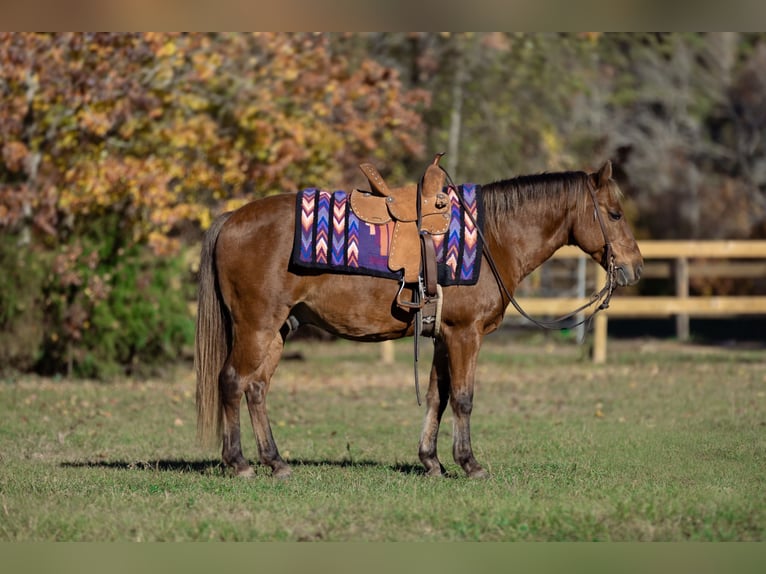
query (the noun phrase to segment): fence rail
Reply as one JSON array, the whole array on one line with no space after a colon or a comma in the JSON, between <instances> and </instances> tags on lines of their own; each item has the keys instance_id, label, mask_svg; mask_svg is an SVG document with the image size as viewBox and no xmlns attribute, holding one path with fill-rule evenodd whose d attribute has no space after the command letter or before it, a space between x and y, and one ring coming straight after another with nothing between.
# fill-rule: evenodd
<instances>
[{"instance_id":1,"label":"fence rail","mask_svg":"<svg viewBox=\"0 0 766 574\"><path fill-rule=\"evenodd\" d=\"M712 240L708 241L642 241L639 245L647 265L653 260L671 260L670 270L675 279L675 296L621 296L619 290L611 300L609 309L597 315L594 324L593 359L597 364L605 362L607 354L607 317L660 317L675 316L677 336L681 341L689 338L689 317L718 317L736 315L766 315L766 296L689 296L689 278L703 276L706 268L710 271L709 276L754 277L765 277L757 272L763 268L751 264L733 263L728 269L721 265L711 265L710 259L761 259L766 261L766 241ZM586 299L569 297L519 297L520 305L531 315L550 316L563 314L581 305ZM554 259L574 259L583 257L582 251L573 247L564 247L554 254ZM597 284L603 284L604 272L594 264L597 270Z\"/></svg>"},{"instance_id":2,"label":"fence rail","mask_svg":"<svg viewBox=\"0 0 766 574\"><path fill-rule=\"evenodd\" d=\"M661 241L648 240L639 242L649 276L675 278L675 296L643 296L621 295L619 289L611 299L609 308L596 316L593 323L593 362L604 363L607 357L607 337L608 317L676 317L676 334L681 341L689 338L689 317L720 317L742 315L766 315L766 296L689 296L689 277L711 277L766 278L766 241L745 240ZM518 303L532 316L549 317L565 314L585 303L587 298L566 297L518 297ZM557 250L552 259L577 259L586 257L579 248L567 246ZM393 362L393 343L388 341L382 344L382 362ZM605 271L589 260L595 271L596 285L604 285ZM747 262L723 262L730 259L747 260ZM507 314L517 314L514 308L509 306Z\"/></svg>"}]
</instances>

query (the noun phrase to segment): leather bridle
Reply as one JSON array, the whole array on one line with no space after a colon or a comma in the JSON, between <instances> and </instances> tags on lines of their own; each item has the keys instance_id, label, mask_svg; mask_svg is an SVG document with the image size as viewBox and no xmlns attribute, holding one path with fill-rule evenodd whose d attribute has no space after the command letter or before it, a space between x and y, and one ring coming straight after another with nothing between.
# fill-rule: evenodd
<instances>
[{"instance_id":1,"label":"leather bridle","mask_svg":"<svg viewBox=\"0 0 766 574\"><path fill-rule=\"evenodd\" d=\"M520 305L508 289L503 281L491 252L481 229L478 225L470 211L465 205L460 193L455 194L465 209L465 213L470 217L484 245L484 254L501 291L501 295L508 299L509 303L525 318L540 327L548 329L569 329L585 323L589 324L598 312L608 308L613 293L617 285L615 280L616 270L612 245L601 213L596 195L598 190L590 178L587 179L588 190L593 202L595 217L599 224L604 240L604 252L602 258L602 264L606 270L606 279L604 287L598 292L593 294L587 302L571 312L551 320L534 319ZM574 324L561 324L576 316L597 303L598 305L591 314ZM457 192L457 188L448 173L440 166L446 176L449 186Z\"/></svg>"}]
</instances>

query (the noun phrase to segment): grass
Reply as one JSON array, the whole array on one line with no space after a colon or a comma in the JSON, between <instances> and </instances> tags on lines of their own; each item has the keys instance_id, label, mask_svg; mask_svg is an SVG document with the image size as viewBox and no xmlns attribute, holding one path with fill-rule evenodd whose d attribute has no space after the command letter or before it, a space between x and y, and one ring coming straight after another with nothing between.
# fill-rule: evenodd
<instances>
[{"instance_id":1,"label":"grass","mask_svg":"<svg viewBox=\"0 0 766 574\"><path fill-rule=\"evenodd\" d=\"M444 415L439 450L450 477L438 481L423 477L416 451L424 407L417 407L412 380L411 339L397 344L397 363L383 367L378 362L378 346L347 343L289 343L287 351L304 358L282 361L268 403L275 435L283 455L293 463L294 476L286 481L273 480L261 466L253 480L234 479L220 467L217 452L202 449L194 442L194 380L189 368L179 368L163 380L98 382L26 379L0 383L0 541L168 541L172 540L315 541L694 541L763 540L766 523L766 354L763 349L720 349L652 341L612 342L609 365L592 366L581 348L554 338L521 342L500 336L489 339L480 358L472 428L475 453L492 475L487 481L469 481L451 459L451 414ZM257 455L246 415L242 415L245 456ZM419 365L423 387L427 378L428 352Z\"/></svg>"}]
</instances>

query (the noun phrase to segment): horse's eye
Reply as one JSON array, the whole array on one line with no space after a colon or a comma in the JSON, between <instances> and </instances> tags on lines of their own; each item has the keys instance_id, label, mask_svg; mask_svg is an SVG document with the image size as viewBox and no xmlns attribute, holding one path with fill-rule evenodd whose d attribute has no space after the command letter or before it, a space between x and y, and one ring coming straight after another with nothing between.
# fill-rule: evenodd
<instances>
[{"instance_id":1,"label":"horse's eye","mask_svg":"<svg viewBox=\"0 0 766 574\"><path fill-rule=\"evenodd\" d=\"M622 217L622 213L613 211L609 211L609 216L611 220L615 221L619 221Z\"/></svg>"}]
</instances>

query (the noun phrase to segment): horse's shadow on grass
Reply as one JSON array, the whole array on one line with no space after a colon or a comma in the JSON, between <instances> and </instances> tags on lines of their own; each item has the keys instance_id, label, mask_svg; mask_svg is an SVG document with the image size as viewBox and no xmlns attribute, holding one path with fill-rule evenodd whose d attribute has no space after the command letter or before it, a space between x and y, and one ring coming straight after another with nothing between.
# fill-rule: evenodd
<instances>
[{"instance_id":1,"label":"horse's shadow on grass","mask_svg":"<svg viewBox=\"0 0 766 574\"><path fill-rule=\"evenodd\" d=\"M227 473L227 469L220 460L157 459L159 460L137 460L131 461L117 460L81 461L63 462L59 465L64 468L100 468L124 470L155 471L183 473L193 473L205 475L222 475ZM371 460L354 460L344 459L338 460L292 459L288 461L295 469L302 466L313 467L324 467L355 468L372 467L385 468L406 475L424 475L425 471L422 466L409 463L396 463L392 465L387 465ZM263 467L253 463L255 469L263 469Z\"/></svg>"}]
</instances>

